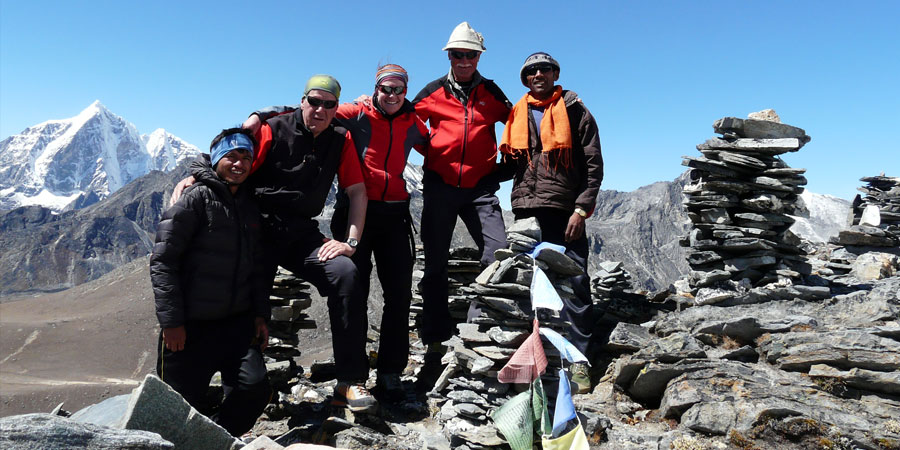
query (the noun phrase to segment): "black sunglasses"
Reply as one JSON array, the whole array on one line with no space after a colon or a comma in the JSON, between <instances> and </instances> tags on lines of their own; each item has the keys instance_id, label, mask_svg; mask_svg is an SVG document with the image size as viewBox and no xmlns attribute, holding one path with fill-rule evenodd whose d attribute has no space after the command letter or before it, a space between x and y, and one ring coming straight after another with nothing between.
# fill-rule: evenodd
<instances>
[{"instance_id":1,"label":"black sunglasses","mask_svg":"<svg viewBox=\"0 0 900 450\"><path fill-rule=\"evenodd\" d=\"M392 94L399 95L406 91L406 86L396 86L378 85L377 88L383 93L388 95Z\"/></svg>"},{"instance_id":2,"label":"black sunglasses","mask_svg":"<svg viewBox=\"0 0 900 450\"><path fill-rule=\"evenodd\" d=\"M541 72L546 74L555 70L555 67L551 65L534 65L526 68L524 72L526 76L531 76L536 74L540 70Z\"/></svg>"},{"instance_id":3,"label":"black sunglasses","mask_svg":"<svg viewBox=\"0 0 900 450\"><path fill-rule=\"evenodd\" d=\"M467 52L458 51L454 50L450 50L449 52L451 56L455 59L461 59L465 58L471 60L477 58L481 52L475 50Z\"/></svg>"},{"instance_id":4,"label":"black sunglasses","mask_svg":"<svg viewBox=\"0 0 900 450\"><path fill-rule=\"evenodd\" d=\"M338 104L336 100L324 100L314 97L307 96L306 99L311 106L316 107L322 106L326 109L330 109L335 108Z\"/></svg>"}]
</instances>

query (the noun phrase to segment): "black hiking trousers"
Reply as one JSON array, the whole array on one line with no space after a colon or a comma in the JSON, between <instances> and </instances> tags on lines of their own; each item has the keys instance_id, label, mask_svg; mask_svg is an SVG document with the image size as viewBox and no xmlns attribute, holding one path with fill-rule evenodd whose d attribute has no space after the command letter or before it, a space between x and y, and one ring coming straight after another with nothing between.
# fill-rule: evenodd
<instances>
[{"instance_id":1,"label":"black hiking trousers","mask_svg":"<svg viewBox=\"0 0 900 450\"><path fill-rule=\"evenodd\" d=\"M370 278L373 267L372 259L374 255L376 273L383 291L383 303L377 361L376 367L379 374L401 374L408 364L409 356L409 314L411 298L412 274L414 262L414 245L408 202L386 202L369 200L364 230L357 249L351 258L359 271L364 296L368 299ZM348 208L337 208L332 218L331 230L335 239L345 241Z\"/></svg>"},{"instance_id":2,"label":"black hiking trousers","mask_svg":"<svg viewBox=\"0 0 900 450\"><path fill-rule=\"evenodd\" d=\"M513 210L515 219L519 220L533 217L537 219L541 232L542 241L565 246L565 254L581 266L583 273L572 277L568 279L575 293L575 298L561 295L564 305L560 315L561 320L570 322L572 326L568 329L567 338L583 354L588 355L588 346L590 342L594 325L593 303L590 291L590 279L587 273L587 263L589 251L589 245L585 230L581 237L572 242L565 243L565 233L572 211L549 208L522 208Z\"/></svg>"},{"instance_id":3,"label":"black hiking trousers","mask_svg":"<svg viewBox=\"0 0 900 450\"><path fill-rule=\"evenodd\" d=\"M173 352L165 348L161 332L159 338L157 369L158 376L180 394L189 404L202 413L209 414L211 409L205 402L211 379L215 372L221 372L224 395L224 399L217 413L210 418L234 436L239 437L251 429L270 400L272 391L267 375L265 364L258 343L253 342L255 332L254 319L250 314L218 320L202 321L190 321L185 324L186 340L184 350Z\"/></svg>"},{"instance_id":4,"label":"black hiking trousers","mask_svg":"<svg viewBox=\"0 0 900 450\"><path fill-rule=\"evenodd\" d=\"M496 193L500 183L494 182L481 182L473 188L464 188L447 185L436 172L426 170L423 179L423 209L421 221L421 238L424 249L424 273L420 286L423 299L422 329L419 334L425 344L440 343L450 338L455 333L455 322L451 319L448 306L448 260L454 228L458 217L462 220L481 253L481 264L483 268L495 261L494 252L507 246L506 237L501 208Z\"/></svg>"}]
</instances>

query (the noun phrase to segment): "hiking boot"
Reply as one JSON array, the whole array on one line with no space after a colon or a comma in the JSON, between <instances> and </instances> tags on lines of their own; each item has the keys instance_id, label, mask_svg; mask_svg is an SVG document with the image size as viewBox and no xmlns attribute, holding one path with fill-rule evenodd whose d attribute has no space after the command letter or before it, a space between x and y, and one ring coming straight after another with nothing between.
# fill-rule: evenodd
<instances>
[{"instance_id":1,"label":"hiking boot","mask_svg":"<svg viewBox=\"0 0 900 450\"><path fill-rule=\"evenodd\" d=\"M570 379L571 382L574 386L573 393L578 394L586 394L591 392L591 381L589 367L584 363L574 363L569 367Z\"/></svg>"},{"instance_id":2,"label":"hiking boot","mask_svg":"<svg viewBox=\"0 0 900 450\"><path fill-rule=\"evenodd\" d=\"M406 391L404 390L401 379L399 374L393 373L386 374L378 374L376 380L376 387L380 395L385 399L391 402L399 402L407 399Z\"/></svg>"},{"instance_id":3,"label":"hiking boot","mask_svg":"<svg viewBox=\"0 0 900 450\"><path fill-rule=\"evenodd\" d=\"M436 382L444 370L441 360L447 348L440 344L429 344L428 348L424 356L424 363L420 369L415 384L415 391L420 394L424 394L432 390Z\"/></svg>"},{"instance_id":4,"label":"hiking boot","mask_svg":"<svg viewBox=\"0 0 900 450\"><path fill-rule=\"evenodd\" d=\"M378 405L376 400L363 384L351 384L347 382L339 382L334 389L334 394L332 404L338 406L346 406L351 412L374 412Z\"/></svg>"}]
</instances>

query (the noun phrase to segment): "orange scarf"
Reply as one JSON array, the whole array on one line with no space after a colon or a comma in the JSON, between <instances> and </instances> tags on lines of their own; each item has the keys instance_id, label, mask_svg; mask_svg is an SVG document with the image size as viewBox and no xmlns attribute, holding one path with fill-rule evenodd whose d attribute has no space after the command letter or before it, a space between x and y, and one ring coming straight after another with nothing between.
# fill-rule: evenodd
<instances>
[{"instance_id":1,"label":"orange scarf","mask_svg":"<svg viewBox=\"0 0 900 450\"><path fill-rule=\"evenodd\" d=\"M525 94L513 107L502 136L500 147L500 152L515 156L523 153L529 156L529 131L528 127L529 117L528 105L541 107L551 106L546 108L540 124L540 135L543 153L557 151L557 162L565 167L571 167L571 155L572 141L571 130L565 105L562 99L562 86L556 86L554 92L548 99L540 100L533 97L530 92Z\"/></svg>"}]
</instances>

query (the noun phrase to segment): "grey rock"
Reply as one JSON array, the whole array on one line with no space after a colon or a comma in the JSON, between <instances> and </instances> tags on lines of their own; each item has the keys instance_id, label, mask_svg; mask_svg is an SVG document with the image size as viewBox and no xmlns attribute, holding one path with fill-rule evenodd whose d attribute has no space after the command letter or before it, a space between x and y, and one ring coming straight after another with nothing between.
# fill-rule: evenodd
<instances>
[{"instance_id":1,"label":"grey rock","mask_svg":"<svg viewBox=\"0 0 900 450\"><path fill-rule=\"evenodd\" d=\"M768 155L778 155L789 152L794 152L800 149L804 144L801 140L794 138L766 139L764 138L741 138L729 141L724 139L716 138L711 138L704 143L697 146L697 149L702 151L711 149L739 151L757 154Z\"/></svg>"},{"instance_id":2,"label":"grey rock","mask_svg":"<svg viewBox=\"0 0 900 450\"><path fill-rule=\"evenodd\" d=\"M498 326L490 328L487 332L487 334L492 341L502 346L513 346L517 347L530 335L530 331L516 330Z\"/></svg>"},{"instance_id":3,"label":"grey rock","mask_svg":"<svg viewBox=\"0 0 900 450\"><path fill-rule=\"evenodd\" d=\"M285 447L277 443L273 440L267 436L260 436L255 439L242 448L242 450L283 450Z\"/></svg>"},{"instance_id":4,"label":"grey rock","mask_svg":"<svg viewBox=\"0 0 900 450\"><path fill-rule=\"evenodd\" d=\"M583 273L583 269L573 260L567 256L565 254L550 248L544 248L536 257L537 260L545 262L553 272L563 276L575 276Z\"/></svg>"},{"instance_id":5,"label":"grey rock","mask_svg":"<svg viewBox=\"0 0 900 450\"><path fill-rule=\"evenodd\" d=\"M783 370L794 371L808 371L812 365L821 364L847 369L856 368L885 371L900 371L900 342L878 336L863 330L839 330L841 331L792 332L769 336L758 344L770 363L775 364Z\"/></svg>"},{"instance_id":6,"label":"grey rock","mask_svg":"<svg viewBox=\"0 0 900 450\"><path fill-rule=\"evenodd\" d=\"M142 450L175 449L175 445L164 439L157 433L138 430L122 430L88 423L78 422L59 416L47 414L28 414L16 416L10 416L0 419L0 447L12 450L48 450L73 448L95 450L132 449Z\"/></svg>"},{"instance_id":7,"label":"grey rock","mask_svg":"<svg viewBox=\"0 0 900 450\"><path fill-rule=\"evenodd\" d=\"M767 266L775 264L778 261L772 256L755 256L757 257L735 258L724 260L725 270L731 272L740 272L748 269Z\"/></svg>"},{"instance_id":8,"label":"grey rock","mask_svg":"<svg viewBox=\"0 0 900 450\"><path fill-rule=\"evenodd\" d=\"M842 371L836 368L823 364L817 364L810 367L809 374L813 379L820 378L826 378L836 380L848 386L865 391L879 392L894 395L900 394L900 371L884 372L854 368L847 371Z\"/></svg>"},{"instance_id":9,"label":"grey rock","mask_svg":"<svg viewBox=\"0 0 900 450\"><path fill-rule=\"evenodd\" d=\"M690 275L693 285L697 287L704 287L709 286L716 282L726 280L730 278L731 274L730 272L723 270L716 269L711 271L692 271Z\"/></svg>"},{"instance_id":10,"label":"grey rock","mask_svg":"<svg viewBox=\"0 0 900 450\"><path fill-rule=\"evenodd\" d=\"M730 290L707 288L700 288L695 297L694 302L697 305L708 305L721 302L736 297L736 292Z\"/></svg>"},{"instance_id":11,"label":"grey rock","mask_svg":"<svg viewBox=\"0 0 900 450\"><path fill-rule=\"evenodd\" d=\"M160 434L165 439L174 443L177 448L204 449L221 449L240 448L243 444L231 436L228 432L194 409L176 392L172 388L152 374L146 376L142 384L132 392L122 424L122 428L133 430L144 430Z\"/></svg>"},{"instance_id":12,"label":"grey rock","mask_svg":"<svg viewBox=\"0 0 900 450\"><path fill-rule=\"evenodd\" d=\"M850 274L863 281L869 281L892 277L896 274L900 268L900 257L889 253L873 252L869 252L859 256L853 263Z\"/></svg>"},{"instance_id":13,"label":"grey rock","mask_svg":"<svg viewBox=\"0 0 900 450\"><path fill-rule=\"evenodd\" d=\"M808 142L810 138L803 129L796 127L769 120L743 119L732 117L725 117L714 122L713 127L716 132L722 134L733 134L740 137L749 138L773 139L794 138Z\"/></svg>"},{"instance_id":14,"label":"grey rock","mask_svg":"<svg viewBox=\"0 0 900 450\"><path fill-rule=\"evenodd\" d=\"M479 343L488 343L492 342L488 334L480 331L478 324L465 323L457 324L458 335L464 342Z\"/></svg>"},{"instance_id":15,"label":"grey rock","mask_svg":"<svg viewBox=\"0 0 900 450\"><path fill-rule=\"evenodd\" d=\"M507 227L507 233L516 233L524 235L540 242L541 238L541 233L539 224L536 218L529 218L513 221L513 223Z\"/></svg>"},{"instance_id":16,"label":"grey rock","mask_svg":"<svg viewBox=\"0 0 900 450\"><path fill-rule=\"evenodd\" d=\"M124 395L115 396L93 405L90 405L72 414L69 419L74 421L109 427L117 427L119 426L128 407L128 402L131 394L122 394Z\"/></svg>"},{"instance_id":17,"label":"grey rock","mask_svg":"<svg viewBox=\"0 0 900 450\"><path fill-rule=\"evenodd\" d=\"M702 343L688 333L682 332L678 332L667 336L650 341L647 345L635 354L635 357L644 359L670 363L686 359L691 359L704 358L707 356Z\"/></svg>"},{"instance_id":18,"label":"grey rock","mask_svg":"<svg viewBox=\"0 0 900 450\"><path fill-rule=\"evenodd\" d=\"M629 352L635 352L646 346L651 341L651 335L648 329L640 325L627 323L618 323L608 338L607 348L614 351Z\"/></svg>"},{"instance_id":19,"label":"grey rock","mask_svg":"<svg viewBox=\"0 0 900 450\"><path fill-rule=\"evenodd\" d=\"M734 402L710 402L706 403L699 403L692 406L681 416L681 425L698 432L715 435L726 435L728 431L734 427L739 413L735 408Z\"/></svg>"}]
</instances>

